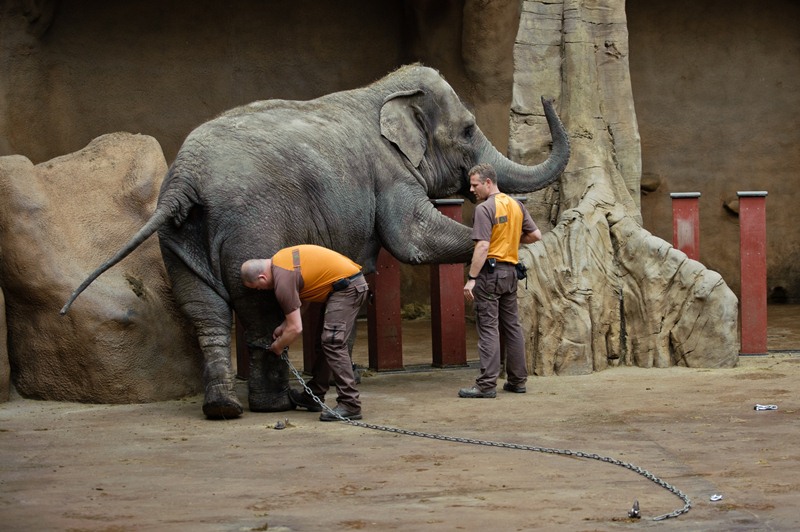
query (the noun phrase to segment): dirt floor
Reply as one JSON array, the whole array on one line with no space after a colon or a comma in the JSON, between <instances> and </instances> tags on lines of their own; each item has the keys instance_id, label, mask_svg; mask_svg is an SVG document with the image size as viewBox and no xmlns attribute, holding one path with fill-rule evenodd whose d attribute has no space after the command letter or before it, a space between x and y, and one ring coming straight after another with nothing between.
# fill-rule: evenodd
<instances>
[{"instance_id":1,"label":"dirt floor","mask_svg":"<svg viewBox=\"0 0 800 532\"><path fill-rule=\"evenodd\" d=\"M684 507L680 499L652 481L620 465L571 456L431 439L335 423L319 423L317 414L299 411L276 414L249 413L237 420L212 422L202 418L200 397L152 404L111 406L30 401L17 396L0 407L0 529L12 531L83 530L99 531L400 530L627 530L658 527L664 530L800 530L800 397L799 306L770 309L769 356L741 358L738 368L724 370L615 368L588 376L530 378L527 395L499 392L495 400L458 399L457 389L472 384L477 368L365 374L361 386L365 422L442 435L595 453L639 466L689 496L692 510L676 518L654 523L650 518ZM408 367L430 359L429 322L419 321L404 324L405 359ZM356 345L356 362L366 364L366 340ZM627 518L635 499L639 501L642 520ZM777 410L755 411L755 404L777 405ZM468 350L474 354L474 334L470 331ZM278 422L288 423L284 430L274 428ZM246 399L245 382L238 389ZM302 359L298 348L291 359Z\"/></svg>"}]
</instances>

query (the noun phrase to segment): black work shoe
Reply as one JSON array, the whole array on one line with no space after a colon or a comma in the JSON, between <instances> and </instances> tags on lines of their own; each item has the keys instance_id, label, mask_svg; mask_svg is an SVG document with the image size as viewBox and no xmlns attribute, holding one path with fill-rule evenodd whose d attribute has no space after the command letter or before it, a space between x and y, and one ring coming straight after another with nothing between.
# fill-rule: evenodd
<instances>
[{"instance_id":1,"label":"black work shoe","mask_svg":"<svg viewBox=\"0 0 800 532\"><path fill-rule=\"evenodd\" d=\"M358 420L362 419L361 409L351 410L339 403L333 411L324 411L320 416L320 421L338 421L342 420L341 418L352 420Z\"/></svg>"},{"instance_id":2,"label":"black work shoe","mask_svg":"<svg viewBox=\"0 0 800 532\"><path fill-rule=\"evenodd\" d=\"M322 406L317 403L307 392L293 389L290 389L289 394L290 400L295 406L304 408L310 412L318 412L322 411ZM323 398L319 399L323 401Z\"/></svg>"},{"instance_id":3,"label":"black work shoe","mask_svg":"<svg viewBox=\"0 0 800 532\"><path fill-rule=\"evenodd\" d=\"M523 385L513 385L508 382L506 382L503 386L503 390L508 392L517 393L526 393L526 387Z\"/></svg>"},{"instance_id":4,"label":"black work shoe","mask_svg":"<svg viewBox=\"0 0 800 532\"><path fill-rule=\"evenodd\" d=\"M458 396L462 398L496 398L496 391L493 390L489 391L483 391L479 390L476 386L469 388L463 388L458 391Z\"/></svg>"}]
</instances>

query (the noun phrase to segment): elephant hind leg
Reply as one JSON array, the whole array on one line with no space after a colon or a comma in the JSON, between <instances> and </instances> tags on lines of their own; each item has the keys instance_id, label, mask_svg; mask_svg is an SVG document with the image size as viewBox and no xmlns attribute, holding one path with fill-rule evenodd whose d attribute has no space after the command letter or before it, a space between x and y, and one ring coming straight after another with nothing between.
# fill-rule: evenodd
<instances>
[{"instance_id":1,"label":"elephant hind leg","mask_svg":"<svg viewBox=\"0 0 800 532\"><path fill-rule=\"evenodd\" d=\"M203 413L210 419L233 419L239 417L244 410L236 394L235 387L235 377L231 364L231 344L232 312L227 302L195 275L167 249L162 245L162 251L173 288L173 293L180 308L194 326L203 355L204 361L203 381L204 393Z\"/></svg>"},{"instance_id":2,"label":"elephant hind leg","mask_svg":"<svg viewBox=\"0 0 800 532\"><path fill-rule=\"evenodd\" d=\"M219 354L217 349L208 350L204 347L205 366L203 380L205 388L204 392L203 413L209 419L232 419L237 418L243 413L243 407L236 394L235 387L235 377L230 366L230 346L228 345L227 356Z\"/></svg>"}]
</instances>

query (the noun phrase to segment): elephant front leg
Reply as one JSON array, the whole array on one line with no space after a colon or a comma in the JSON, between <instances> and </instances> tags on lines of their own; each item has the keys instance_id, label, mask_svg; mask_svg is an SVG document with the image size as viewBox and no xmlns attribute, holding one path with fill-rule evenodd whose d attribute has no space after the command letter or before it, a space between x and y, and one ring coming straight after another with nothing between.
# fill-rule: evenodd
<instances>
[{"instance_id":1,"label":"elephant front leg","mask_svg":"<svg viewBox=\"0 0 800 532\"><path fill-rule=\"evenodd\" d=\"M288 367L285 362L271 351L251 344L248 346L250 357L250 369L248 381L248 395L249 409L254 412L274 412L290 410L295 408L289 397L289 376Z\"/></svg>"},{"instance_id":2,"label":"elephant front leg","mask_svg":"<svg viewBox=\"0 0 800 532\"><path fill-rule=\"evenodd\" d=\"M204 370L203 379L205 390L203 413L210 419L231 419L239 417L243 411L243 407L236 394L235 387L235 377L230 362L231 353L230 346L230 332L223 330L217 334L205 335L200 335L199 340L204 356Z\"/></svg>"}]
</instances>

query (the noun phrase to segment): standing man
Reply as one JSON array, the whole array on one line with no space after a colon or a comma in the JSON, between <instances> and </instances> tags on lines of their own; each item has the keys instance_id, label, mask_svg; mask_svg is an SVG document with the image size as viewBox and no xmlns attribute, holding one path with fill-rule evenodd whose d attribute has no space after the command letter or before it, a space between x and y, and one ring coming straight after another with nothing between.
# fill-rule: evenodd
<instances>
[{"instance_id":1,"label":"standing man","mask_svg":"<svg viewBox=\"0 0 800 532\"><path fill-rule=\"evenodd\" d=\"M314 394L323 401L332 375L337 391L337 405L334 412L347 419L362 419L360 399L346 342L353 330L358 313L368 294L368 286L359 265L337 252L316 245L300 245L281 249L270 259L251 259L241 265L242 283L249 288L273 291L286 319L274 330L271 351L280 356L283 350L302 334L301 306L303 302L325 302L325 307L321 341L324 357L317 357L308 386ZM293 403L312 412L323 410L307 392L290 389L290 397ZM335 421L340 419L326 410L320 417L320 421Z\"/></svg>"},{"instance_id":2,"label":"standing man","mask_svg":"<svg viewBox=\"0 0 800 532\"><path fill-rule=\"evenodd\" d=\"M474 300L479 353L481 369L473 387L460 389L458 395L463 398L496 398L496 386L501 364L500 339L500 326L505 337L507 382L502 386L505 391L525 394L527 377L524 340L518 318L516 268L520 243L532 243L541 239L541 234L525 207L519 202L500 192L495 171L490 164L480 164L469 170L470 190L481 203L476 207L471 237L476 243L468 273L468 280L464 287L464 295L469 300Z\"/></svg>"}]
</instances>

